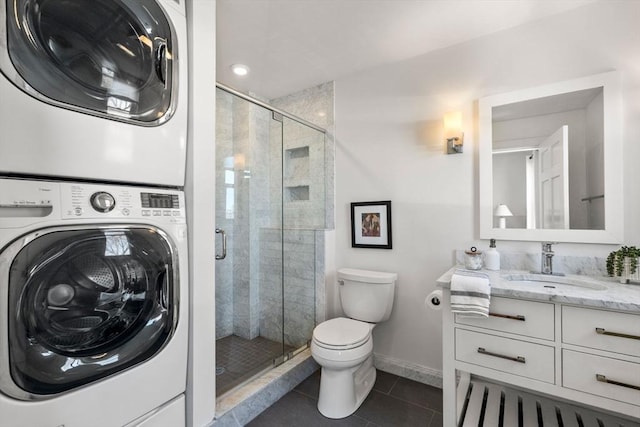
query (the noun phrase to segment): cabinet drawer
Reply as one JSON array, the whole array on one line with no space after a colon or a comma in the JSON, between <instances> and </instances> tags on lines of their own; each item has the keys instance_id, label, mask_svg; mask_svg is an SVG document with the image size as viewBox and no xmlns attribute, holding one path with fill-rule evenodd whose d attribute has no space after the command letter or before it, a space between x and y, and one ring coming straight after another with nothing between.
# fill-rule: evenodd
<instances>
[{"instance_id":1,"label":"cabinet drawer","mask_svg":"<svg viewBox=\"0 0 640 427\"><path fill-rule=\"evenodd\" d=\"M490 304L490 318L475 318L456 315L455 322L459 324L469 325L499 331L520 335L548 340L554 340L554 304L497 297L492 297Z\"/></svg>"},{"instance_id":2,"label":"cabinet drawer","mask_svg":"<svg viewBox=\"0 0 640 427\"><path fill-rule=\"evenodd\" d=\"M537 344L456 328L455 333L455 356L457 360L509 373L554 384L554 348Z\"/></svg>"},{"instance_id":3,"label":"cabinet drawer","mask_svg":"<svg viewBox=\"0 0 640 427\"><path fill-rule=\"evenodd\" d=\"M568 350L563 350L563 386L572 389L624 402L640 406L640 364ZM622 384L604 382L605 378L609 381L617 382ZM597 375L605 376L599 382Z\"/></svg>"},{"instance_id":4,"label":"cabinet drawer","mask_svg":"<svg viewBox=\"0 0 640 427\"><path fill-rule=\"evenodd\" d=\"M568 306L562 306L562 341L566 343L635 356L640 355L640 315Z\"/></svg>"}]
</instances>

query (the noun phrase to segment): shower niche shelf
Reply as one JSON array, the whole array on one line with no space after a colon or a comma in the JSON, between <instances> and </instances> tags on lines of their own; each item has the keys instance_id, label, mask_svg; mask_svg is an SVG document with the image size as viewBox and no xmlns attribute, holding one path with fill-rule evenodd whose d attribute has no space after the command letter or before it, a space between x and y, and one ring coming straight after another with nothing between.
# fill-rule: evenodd
<instances>
[{"instance_id":1,"label":"shower niche shelf","mask_svg":"<svg viewBox=\"0 0 640 427\"><path fill-rule=\"evenodd\" d=\"M310 170L310 163L309 146L302 146L285 150L284 181L285 179L284 194L284 202L306 201L310 200L310 188L309 184Z\"/></svg>"},{"instance_id":2,"label":"shower niche shelf","mask_svg":"<svg viewBox=\"0 0 640 427\"><path fill-rule=\"evenodd\" d=\"M309 146L303 146L285 150L285 181L295 180L308 179L310 175L310 165Z\"/></svg>"},{"instance_id":3,"label":"shower niche shelf","mask_svg":"<svg viewBox=\"0 0 640 427\"><path fill-rule=\"evenodd\" d=\"M284 200L285 202L308 201L309 199L309 185L299 185L297 186L285 186Z\"/></svg>"}]
</instances>

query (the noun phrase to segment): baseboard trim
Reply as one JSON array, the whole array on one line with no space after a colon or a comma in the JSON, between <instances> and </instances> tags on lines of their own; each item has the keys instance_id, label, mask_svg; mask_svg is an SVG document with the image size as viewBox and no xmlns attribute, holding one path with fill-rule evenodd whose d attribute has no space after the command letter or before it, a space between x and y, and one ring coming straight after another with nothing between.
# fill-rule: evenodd
<instances>
[{"instance_id":1,"label":"baseboard trim","mask_svg":"<svg viewBox=\"0 0 640 427\"><path fill-rule=\"evenodd\" d=\"M377 353L374 353L374 363L377 369L406 378L429 385L439 388L442 388L442 371L433 369L422 365L420 365Z\"/></svg>"}]
</instances>

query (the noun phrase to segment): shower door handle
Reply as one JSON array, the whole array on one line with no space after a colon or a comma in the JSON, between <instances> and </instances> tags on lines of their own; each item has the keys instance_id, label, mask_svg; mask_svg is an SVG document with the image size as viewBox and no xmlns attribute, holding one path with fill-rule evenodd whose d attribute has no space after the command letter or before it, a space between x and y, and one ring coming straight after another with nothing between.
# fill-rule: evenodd
<instances>
[{"instance_id":1,"label":"shower door handle","mask_svg":"<svg viewBox=\"0 0 640 427\"><path fill-rule=\"evenodd\" d=\"M222 254L220 255L216 254L215 257L216 260L221 260L226 258L227 252L227 245L226 234L224 230L216 227L215 232L217 234L221 234L222 238Z\"/></svg>"}]
</instances>

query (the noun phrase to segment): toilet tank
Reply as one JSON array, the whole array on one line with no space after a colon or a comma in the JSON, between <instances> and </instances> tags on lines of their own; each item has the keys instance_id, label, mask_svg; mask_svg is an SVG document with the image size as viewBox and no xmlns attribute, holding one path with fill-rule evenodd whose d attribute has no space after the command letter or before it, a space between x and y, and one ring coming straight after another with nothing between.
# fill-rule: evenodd
<instances>
[{"instance_id":1,"label":"toilet tank","mask_svg":"<svg viewBox=\"0 0 640 427\"><path fill-rule=\"evenodd\" d=\"M389 318L393 304L397 274L392 273L343 268L338 270L337 275L339 286L340 298L345 315L354 319L374 323L385 321Z\"/></svg>"}]
</instances>

